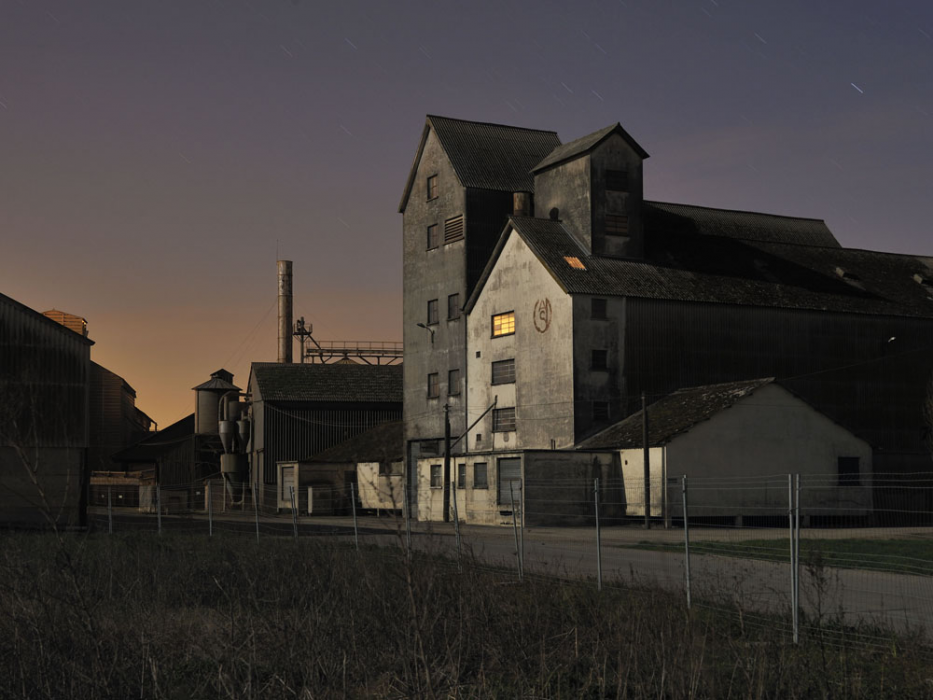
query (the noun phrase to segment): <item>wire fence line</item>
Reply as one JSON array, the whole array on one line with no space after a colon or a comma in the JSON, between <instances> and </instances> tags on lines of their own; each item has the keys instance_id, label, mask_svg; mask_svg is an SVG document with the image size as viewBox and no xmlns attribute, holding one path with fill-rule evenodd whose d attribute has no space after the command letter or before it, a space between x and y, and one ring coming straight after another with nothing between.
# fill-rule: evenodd
<instances>
[{"instance_id":1,"label":"wire fence line","mask_svg":"<svg viewBox=\"0 0 933 700\"><path fill-rule=\"evenodd\" d=\"M767 625L790 640L817 633L827 644L842 639L884 646L887 634L917 634L927 645L933 638L933 474L893 474L864 477L857 483L832 474L788 474L763 477L679 477L651 482L593 478L526 479L508 487L509 500L496 504L497 525L483 524L467 490L452 486L448 521L425 520L414 507L410 519L398 499L402 489L354 482L273 489L215 478L182 486L91 484L88 522L93 531L117 534L126 531L171 532L213 536L286 537L328 537L356 546L399 546L448 556L460 570L464 561L523 576L589 579L600 589L622 586L654 586L683 591L685 606L733 615L743 625ZM645 488L649 495L649 528L644 528Z\"/></svg>"}]
</instances>

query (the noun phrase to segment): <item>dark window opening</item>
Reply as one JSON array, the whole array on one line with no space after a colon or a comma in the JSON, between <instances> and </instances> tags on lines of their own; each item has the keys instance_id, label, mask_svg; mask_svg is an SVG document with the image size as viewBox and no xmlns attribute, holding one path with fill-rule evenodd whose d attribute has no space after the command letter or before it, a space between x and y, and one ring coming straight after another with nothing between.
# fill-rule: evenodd
<instances>
[{"instance_id":1,"label":"dark window opening","mask_svg":"<svg viewBox=\"0 0 933 700\"><path fill-rule=\"evenodd\" d=\"M427 398L439 398L439 377L437 373L429 373L427 379Z\"/></svg>"},{"instance_id":2,"label":"dark window opening","mask_svg":"<svg viewBox=\"0 0 933 700\"><path fill-rule=\"evenodd\" d=\"M459 464L457 468L457 489L466 489L466 464Z\"/></svg>"},{"instance_id":3,"label":"dark window opening","mask_svg":"<svg viewBox=\"0 0 933 700\"><path fill-rule=\"evenodd\" d=\"M427 227L427 250L436 249L439 245L439 235L438 226L435 224Z\"/></svg>"},{"instance_id":4,"label":"dark window opening","mask_svg":"<svg viewBox=\"0 0 933 700\"><path fill-rule=\"evenodd\" d=\"M453 320L459 318L461 314L459 299L459 293L448 296L448 320Z\"/></svg>"},{"instance_id":5,"label":"dark window opening","mask_svg":"<svg viewBox=\"0 0 933 700\"><path fill-rule=\"evenodd\" d=\"M596 319L606 319L607 315L607 300L602 298L591 298L591 318Z\"/></svg>"},{"instance_id":6,"label":"dark window opening","mask_svg":"<svg viewBox=\"0 0 933 700\"><path fill-rule=\"evenodd\" d=\"M427 200L435 199L438 195L438 184L436 175L432 175L427 178L426 186L427 196Z\"/></svg>"},{"instance_id":7,"label":"dark window opening","mask_svg":"<svg viewBox=\"0 0 933 700\"><path fill-rule=\"evenodd\" d=\"M860 457L839 457L837 461L838 471L838 485L843 486L860 486Z\"/></svg>"},{"instance_id":8,"label":"dark window opening","mask_svg":"<svg viewBox=\"0 0 933 700\"><path fill-rule=\"evenodd\" d=\"M606 214L605 234L610 235L628 235L629 231L628 222L628 216L620 214Z\"/></svg>"},{"instance_id":9,"label":"dark window opening","mask_svg":"<svg viewBox=\"0 0 933 700\"><path fill-rule=\"evenodd\" d=\"M428 300L427 313L427 325L433 325L438 323L438 299Z\"/></svg>"},{"instance_id":10,"label":"dark window opening","mask_svg":"<svg viewBox=\"0 0 933 700\"><path fill-rule=\"evenodd\" d=\"M593 404L593 421L605 421L609 419L609 406L608 402L596 401Z\"/></svg>"},{"instance_id":11,"label":"dark window opening","mask_svg":"<svg viewBox=\"0 0 933 700\"><path fill-rule=\"evenodd\" d=\"M461 394L460 381L460 373L459 369L455 369L448 372L448 395L452 396Z\"/></svg>"},{"instance_id":12,"label":"dark window opening","mask_svg":"<svg viewBox=\"0 0 933 700\"><path fill-rule=\"evenodd\" d=\"M592 361L591 368L594 370L608 370L608 352L605 350L594 349L592 352Z\"/></svg>"},{"instance_id":13,"label":"dark window opening","mask_svg":"<svg viewBox=\"0 0 933 700\"><path fill-rule=\"evenodd\" d=\"M516 425L515 408L493 409L493 432L510 432L515 431Z\"/></svg>"},{"instance_id":14,"label":"dark window opening","mask_svg":"<svg viewBox=\"0 0 933 700\"><path fill-rule=\"evenodd\" d=\"M626 170L606 170L605 176L606 182L606 190L627 192L629 188L628 181L628 175Z\"/></svg>"},{"instance_id":15,"label":"dark window opening","mask_svg":"<svg viewBox=\"0 0 933 700\"><path fill-rule=\"evenodd\" d=\"M442 488L443 484L442 479L442 465L431 465L430 470L430 488Z\"/></svg>"},{"instance_id":16,"label":"dark window opening","mask_svg":"<svg viewBox=\"0 0 933 700\"><path fill-rule=\"evenodd\" d=\"M473 469L474 473L473 484L473 489L488 489L487 472L487 463L475 463Z\"/></svg>"},{"instance_id":17,"label":"dark window opening","mask_svg":"<svg viewBox=\"0 0 933 700\"><path fill-rule=\"evenodd\" d=\"M506 359L508 360L497 361L492 363L492 379L491 383L494 385L515 383L515 359Z\"/></svg>"}]
</instances>

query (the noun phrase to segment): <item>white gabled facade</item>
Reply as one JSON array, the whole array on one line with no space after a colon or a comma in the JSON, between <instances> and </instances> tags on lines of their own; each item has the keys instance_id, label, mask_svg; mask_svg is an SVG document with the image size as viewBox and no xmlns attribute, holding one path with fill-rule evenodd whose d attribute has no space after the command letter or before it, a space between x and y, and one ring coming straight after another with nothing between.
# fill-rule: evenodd
<instances>
[{"instance_id":1,"label":"white gabled facade","mask_svg":"<svg viewBox=\"0 0 933 700\"><path fill-rule=\"evenodd\" d=\"M469 451L568 448L574 445L573 308L572 301L520 236L512 230L468 314L467 352L468 402L468 423L472 423L496 401L496 411L515 410L514 431L493 430L497 418L508 419L506 414L489 412L468 434ZM493 384L493 364L514 361L514 381ZM514 313L514 334L493 336L494 316Z\"/></svg>"}]
</instances>

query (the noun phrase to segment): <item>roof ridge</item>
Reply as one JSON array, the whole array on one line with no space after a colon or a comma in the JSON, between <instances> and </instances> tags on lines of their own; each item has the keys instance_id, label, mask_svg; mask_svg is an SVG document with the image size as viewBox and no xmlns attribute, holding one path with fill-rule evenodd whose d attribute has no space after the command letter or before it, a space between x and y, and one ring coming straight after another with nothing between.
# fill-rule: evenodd
<instances>
[{"instance_id":1,"label":"roof ridge","mask_svg":"<svg viewBox=\"0 0 933 700\"><path fill-rule=\"evenodd\" d=\"M721 207L715 207L703 205L689 204L678 202L664 202L657 200L649 200L645 199L642 203L650 205L654 204L679 206L712 211L718 211L734 213L750 214L778 218L820 222L825 224L825 219L781 214L776 214L739 209L733 209ZM819 248L824 246L815 246Z\"/></svg>"},{"instance_id":2,"label":"roof ridge","mask_svg":"<svg viewBox=\"0 0 933 700\"><path fill-rule=\"evenodd\" d=\"M730 385L735 385L742 384L747 385L758 384L763 385L769 383L777 383L777 378L773 376L741 380L737 380L692 386L679 388L661 397L656 401L661 401L671 396L682 393L694 391L701 389L712 389L721 388Z\"/></svg>"},{"instance_id":3,"label":"roof ridge","mask_svg":"<svg viewBox=\"0 0 933 700\"><path fill-rule=\"evenodd\" d=\"M448 117L441 115L431 114L427 114L425 118L432 119L445 119L445 120L484 126L491 126L495 127L537 132L538 133L548 133L557 135L557 131L541 129L489 122L470 120L454 117Z\"/></svg>"}]
</instances>

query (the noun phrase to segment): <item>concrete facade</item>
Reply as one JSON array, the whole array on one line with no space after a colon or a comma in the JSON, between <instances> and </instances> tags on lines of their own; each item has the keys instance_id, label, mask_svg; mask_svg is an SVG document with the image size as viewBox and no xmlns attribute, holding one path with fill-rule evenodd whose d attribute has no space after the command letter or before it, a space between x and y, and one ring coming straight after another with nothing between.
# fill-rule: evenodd
<instances>
[{"instance_id":1,"label":"concrete facade","mask_svg":"<svg viewBox=\"0 0 933 700\"><path fill-rule=\"evenodd\" d=\"M512 432L493 432L493 413L488 413L470 432L468 437L470 450L505 450L570 447L575 443L573 388L574 381L573 350L574 327L571 300L541 265L519 235L511 235L507 241L469 314L468 323L468 391L470 423L474 422L495 401L498 409L516 408L516 430ZM495 338L492 332L492 316L507 312L515 312L515 333ZM515 382L492 385L492 363L514 359Z\"/></svg>"},{"instance_id":2,"label":"concrete facade","mask_svg":"<svg viewBox=\"0 0 933 700\"><path fill-rule=\"evenodd\" d=\"M461 306L465 301L467 293L466 241L470 233L466 209L467 190L461 184L434 130L429 128L420 157L414 167L413 186L403 209L403 274L404 416L407 440L438 440L444 436L444 403L449 403L451 424L455 433L464 429L463 388L452 394L448 385L449 371L461 370L461 386L465 380L465 318L448 319L447 307L449 295L459 294ZM459 240L444 244L445 222L463 215L465 235ZM438 374L439 388L437 398L428 398L428 374ZM428 226L437 226L437 246L428 248ZM434 300L437 305L437 323L429 323L428 302ZM428 198L427 183L429 177L436 177L436 196ZM429 328L418 327L419 322Z\"/></svg>"},{"instance_id":3,"label":"concrete facade","mask_svg":"<svg viewBox=\"0 0 933 700\"><path fill-rule=\"evenodd\" d=\"M524 512L525 526L588 524L595 518L594 499L595 478L601 481L601 504L600 517L610 522L624 515L617 456L608 452L600 454L546 450L502 450L461 455L451 459L452 482L456 485L462 464L465 476L462 482L465 488L456 487L457 514L463 523L512 526L512 495L518 518ZM423 521L443 521L443 487L437 482L437 472L443 470L443 458L426 458L417 461L417 480L419 509L417 519ZM507 484L500 479L504 464L514 460L520 465L510 493ZM486 478L485 486L476 487L477 465L485 465ZM452 499L448 519L453 520L454 507ZM435 476L432 486L432 468Z\"/></svg>"}]
</instances>

